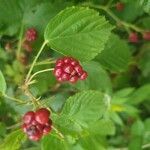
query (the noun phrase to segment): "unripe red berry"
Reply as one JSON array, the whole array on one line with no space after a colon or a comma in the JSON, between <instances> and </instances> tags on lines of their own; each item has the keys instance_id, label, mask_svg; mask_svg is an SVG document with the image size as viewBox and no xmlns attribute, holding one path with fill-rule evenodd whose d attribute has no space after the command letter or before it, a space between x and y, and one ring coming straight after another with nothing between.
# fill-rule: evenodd
<instances>
[{"instance_id":1,"label":"unripe red berry","mask_svg":"<svg viewBox=\"0 0 150 150\"><path fill-rule=\"evenodd\" d=\"M129 36L129 42L134 43L138 43L139 41L137 33L133 32L131 32Z\"/></svg>"},{"instance_id":2,"label":"unripe red berry","mask_svg":"<svg viewBox=\"0 0 150 150\"><path fill-rule=\"evenodd\" d=\"M150 31L146 32L143 34L143 39L146 40L150 41Z\"/></svg>"},{"instance_id":3,"label":"unripe red berry","mask_svg":"<svg viewBox=\"0 0 150 150\"><path fill-rule=\"evenodd\" d=\"M116 10L119 11L123 11L124 7L125 7L124 4L125 3L119 2L116 4Z\"/></svg>"},{"instance_id":4,"label":"unripe red berry","mask_svg":"<svg viewBox=\"0 0 150 150\"><path fill-rule=\"evenodd\" d=\"M26 113L23 118L23 122L26 124L30 124L34 119L35 117L35 113L32 111L30 111Z\"/></svg>"},{"instance_id":5,"label":"unripe red berry","mask_svg":"<svg viewBox=\"0 0 150 150\"><path fill-rule=\"evenodd\" d=\"M25 37L27 41L35 41L37 38L37 33L36 29L32 28L31 28L27 30L25 34Z\"/></svg>"},{"instance_id":6,"label":"unripe red berry","mask_svg":"<svg viewBox=\"0 0 150 150\"><path fill-rule=\"evenodd\" d=\"M61 58L56 61L56 65L54 70L54 74L56 77L56 78L59 82L63 82L68 81L72 83L76 83L80 77L82 78L80 79L83 80L87 77L87 72L85 76L85 73L82 77L81 76L84 73L84 70L83 69L77 60L71 57L64 57L62 58Z\"/></svg>"},{"instance_id":7,"label":"unripe red berry","mask_svg":"<svg viewBox=\"0 0 150 150\"><path fill-rule=\"evenodd\" d=\"M50 113L49 110L48 110L45 108L40 108L42 109L38 109L35 113L35 119L38 123L42 124L46 124L49 120Z\"/></svg>"}]
</instances>

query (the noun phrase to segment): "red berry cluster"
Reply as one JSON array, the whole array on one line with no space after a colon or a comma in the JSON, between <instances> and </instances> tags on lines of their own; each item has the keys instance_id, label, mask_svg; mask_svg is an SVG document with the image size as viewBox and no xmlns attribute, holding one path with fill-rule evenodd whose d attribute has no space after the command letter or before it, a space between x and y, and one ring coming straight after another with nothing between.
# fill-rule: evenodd
<instances>
[{"instance_id":1,"label":"red berry cluster","mask_svg":"<svg viewBox=\"0 0 150 150\"><path fill-rule=\"evenodd\" d=\"M37 32L35 28L31 28L27 29L27 31L25 33L25 38L22 44L22 48L27 52L24 53L23 62L22 61L21 62L22 58L20 58L20 62L24 65L27 65L28 60L27 57L28 59L28 54L32 52L33 48L32 49L32 44L37 38ZM25 61L27 63L24 63L24 59Z\"/></svg>"},{"instance_id":2,"label":"red berry cluster","mask_svg":"<svg viewBox=\"0 0 150 150\"><path fill-rule=\"evenodd\" d=\"M134 43L138 43L139 41L139 37L137 33L135 32L131 32L129 35L128 40L129 38L129 42ZM150 31L146 31L148 32L144 32L143 35L143 39L147 41L150 41Z\"/></svg>"},{"instance_id":3,"label":"red berry cluster","mask_svg":"<svg viewBox=\"0 0 150 150\"><path fill-rule=\"evenodd\" d=\"M116 10L119 11L123 11L124 7L125 7L124 3L120 2L119 1L116 5Z\"/></svg>"},{"instance_id":4,"label":"red berry cluster","mask_svg":"<svg viewBox=\"0 0 150 150\"><path fill-rule=\"evenodd\" d=\"M46 135L51 131L52 127L52 121L53 120L49 119L50 114L49 110L48 110L45 108L41 108L39 109L35 112L31 111L27 112L23 117L23 123L22 128L23 130L27 135L30 140L36 141L40 140L43 135Z\"/></svg>"},{"instance_id":5,"label":"red berry cluster","mask_svg":"<svg viewBox=\"0 0 150 150\"><path fill-rule=\"evenodd\" d=\"M32 42L30 41L35 41L37 38L37 31L33 28L31 28L27 30L25 34L25 37L27 41Z\"/></svg>"},{"instance_id":6,"label":"red berry cluster","mask_svg":"<svg viewBox=\"0 0 150 150\"><path fill-rule=\"evenodd\" d=\"M68 81L72 83L75 83L79 80L77 79L84 80L87 78L87 72L83 70L82 66L80 65L79 61L78 61L75 59L71 57L65 57L61 58L56 61L56 65L54 70L54 74L59 82L63 82Z\"/></svg>"}]
</instances>

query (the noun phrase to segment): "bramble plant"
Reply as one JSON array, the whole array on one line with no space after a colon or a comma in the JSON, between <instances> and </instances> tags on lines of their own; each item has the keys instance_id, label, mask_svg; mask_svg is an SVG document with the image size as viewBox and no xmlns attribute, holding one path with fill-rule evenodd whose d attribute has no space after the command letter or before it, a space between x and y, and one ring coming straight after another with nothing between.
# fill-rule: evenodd
<instances>
[{"instance_id":1,"label":"bramble plant","mask_svg":"<svg viewBox=\"0 0 150 150\"><path fill-rule=\"evenodd\" d=\"M150 147L150 102L149 100L150 94L150 0L91 0L90 2L86 0L28 0L0 0L0 92L0 150L129 150L148 150Z\"/></svg>"}]
</instances>

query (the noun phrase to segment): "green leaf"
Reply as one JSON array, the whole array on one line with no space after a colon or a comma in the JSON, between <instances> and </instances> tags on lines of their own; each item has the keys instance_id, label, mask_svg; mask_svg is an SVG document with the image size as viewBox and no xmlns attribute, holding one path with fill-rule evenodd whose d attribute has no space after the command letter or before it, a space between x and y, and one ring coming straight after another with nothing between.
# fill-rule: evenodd
<instances>
[{"instance_id":1,"label":"green leaf","mask_svg":"<svg viewBox=\"0 0 150 150\"><path fill-rule=\"evenodd\" d=\"M94 134L95 135L99 135L103 136L108 135L114 135L115 133L115 127L112 121L110 120L103 119L99 120L93 123L91 123L89 129L86 131L89 132L93 135Z\"/></svg>"},{"instance_id":2,"label":"green leaf","mask_svg":"<svg viewBox=\"0 0 150 150\"><path fill-rule=\"evenodd\" d=\"M80 146L81 145L84 149L85 150L91 150L91 146L92 148L92 150L106 150L103 145L101 140L103 139L99 136L89 136L84 138L79 139Z\"/></svg>"},{"instance_id":3,"label":"green leaf","mask_svg":"<svg viewBox=\"0 0 150 150\"><path fill-rule=\"evenodd\" d=\"M144 100L148 100L150 96L150 91L149 93L150 89L150 84L148 84L141 86L141 87L134 91L132 95L131 94L130 98L128 102L132 104L136 104L136 105L144 101Z\"/></svg>"},{"instance_id":4,"label":"green leaf","mask_svg":"<svg viewBox=\"0 0 150 150\"><path fill-rule=\"evenodd\" d=\"M106 110L106 102L103 94L99 92L95 91L85 91L76 94L68 99L65 104L60 115L56 120L56 124L63 130L61 131L71 134L71 132L78 134L82 132L83 130L83 128L88 128L89 124L92 122L96 121L100 118L102 117Z\"/></svg>"},{"instance_id":5,"label":"green leaf","mask_svg":"<svg viewBox=\"0 0 150 150\"><path fill-rule=\"evenodd\" d=\"M18 131L15 131L11 133L5 138L3 143L0 145L0 149L3 150L18 150L20 147L23 141L25 141L26 138L24 133L20 130L16 130Z\"/></svg>"},{"instance_id":6,"label":"green leaf","mask_svg":"<svg viewBox=\"0 0 150 150\"><path fill-rule=\"evenodd\" d=\"M128 63L129 63L131 54L130 53L129 48L126 42L122 40L116 35L112 34L109 39L106 45L104 50L97 56L96 60L100 62L105 68L115 72L125 71L123 70L127 69Z\"/></svg>"},{"instance_id":7,"label":"green leaf","mask_svg":"<svg viewBox=\"0 0 150 150\"><path fill-rule=\"evenodd\" d=\"M129 150L141 150L142 148L142 140L144 132L144 123L143 125L142 121L139 120L137 121L132 125L131 132L131 137L129 145Z\"/></svg>"},{"instance_id":8,"label":"green leaf","mask_svg":"<svg viewBox=\"0 0 150 150\"><path fill-rule=\"evenodd\" d=\"M1 93L5 93L6 91L6 84L5 79L1 71L0 72L0 91Z\"/></svg>"},{"instance_id":9,"label":"green leaf","mask_svg":"<svg viewBox=\"0 0 150 150\"><path fill-rule=\"evenodd\" d=\"M88 63L83 63L82 65L85 71L86 70L88 73L88 78L86 80L82 81L78 81L77 84L73 85L74 86L78 89L81 90L99 90L106 93L111 93L112 91L112 87L110 79L106 71L102 68L100 64L96 62L86 62Z\"/></svg>"},{"instance_id":10,"label":"green leaf","mask_svg":"<svg viewBox=\"0 0 150 150\"><path fill-rule=\"evenodd\" d=\"M80 60L85 61L93 59L96 55L104 49L104 46L107 41L110 34L110 32L112 28L108 22L106 21L104 17L100 16L99 15L97 11L88 8L80 7L71 7L62 11L51 20L48 25L45 31L45 41L48 41L49 46L53 49L65 55L70 55Z\"/></svg>"},{"instance_id":11,"label":"green leaf","mask_svg":"<svg viewBox=\"0 0 150 150\"><path fill-rule=\"evenodd\" d=\"M41 144L41 150L50 150L51 147L53 150L69 150L67 147L67 146L64 140L58 138L57 136L53 135L49 135L45 137L44 137Z\"/></svg>"}]
</instances>

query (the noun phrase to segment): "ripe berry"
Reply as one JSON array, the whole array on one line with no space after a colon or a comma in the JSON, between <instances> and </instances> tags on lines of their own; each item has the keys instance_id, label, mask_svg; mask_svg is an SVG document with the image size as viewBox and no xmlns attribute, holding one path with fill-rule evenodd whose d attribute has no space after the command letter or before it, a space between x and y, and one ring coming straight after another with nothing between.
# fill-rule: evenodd
<instances>
[{"instance_id":1,"label":"ripe berry","mask_svg":"<svg viewBox=\"0 0 150 150\"><path fill-rule=\"evenodd\" d=\"M26 113L23 118L23 122L26 124L30 124L34 119L35 117L35 113L32 111L30 111Z\"/></svg>"},{"instance_id":2,"label":"ripe berry","mask_svg":"<svg viewBox=\"0 0 150 150\"><path fill-rule=\"evenodd\" d=\"M40 108L42 109L38 109L35 113L35 119L38 123L42 124L46 124L49 120L49 116L50 114L49 110L48 110L45 108Z\"/></svg>"},{"instance_id":3,"label":"ripe berry","mask_svg":"<svg viewBox=\"0 0 150 150\"><path fill-rule=\"evenodd\" d=\"M76 83L78 80L79 79L83 80L87 78L87 72L85 76L85 73L83 72L85 72L82 67L77 60L71 57L65 57L58 59L56 62L55 68L54 70L54 74L56 78L59 82L63 82L68 81L72 83ZM80 76L83 75L82 77ZM83 74L84 73L84 76Z\"/></svg>"},{"instance_id":4,"label":"ripe berry","mask_svg":"<svg viewBox=\"0 0 150 150\"><path fill-rule=\"evenodd\" d=\"M31 45L28 41L24 41L22 45L23 48L28 52L32 52L32 50L33 50Z\"/></svg>"},{"instance_id":5,"label":"ripe berry","mask_svg":"<svg viewBox=\"0 0 150 150\"><path fill-rule=\"evenodd\" d=\"M124 7L125 7L124 4L125 3L119 2L116 4L116 10L119 11L123 11Z\"/></svg>"},{"instance_id":6,"label":"ripe berry","mask_svg":"<svg viewBox=\"0 0 150 150\"><path fill-rule=\"evenodd\" d=\"M150 41L150 31L146 32L143 34L143 39L146 40Z\"/></svg>"},{"instance_id":7,"label":"ripe berry","mask_svg":"<svg viewBox=\"0 0 150 150\"><path fill-rule=\"evenodd\" d=\"M37 38L37 33L36 29L32 28L31 28L27 30L25 34L25 37L27 41L35 41Z\"/></svg>"},{"instance_id":8,"label":"ripe berry","mask_svg":"<svg viewBox=\"0 0 150 150\"><path fill-rule=\"evenodd\" d=\"M134 43L138 43L139 40L138 37L137 33L133 32L131 34L130 32L129 38L129 42Z\"/></svg>"},{"instance_id":9,"label":"ripe berry","mask_svg":"<svg viewBox=\"0 0 150 150\"><path fill-rule=\"evenodd\" d=\"M42 136L48 134L52 129L52 121L53 120L49 119L50 113L46 108L42 108L40 109L39 109L35 112L30 111L25 114L23 118L23 125L21 127L23 131L23 132L27 134L28 138L34 141L36 141L40 140Z\"/></svg>"}]
</instances>

